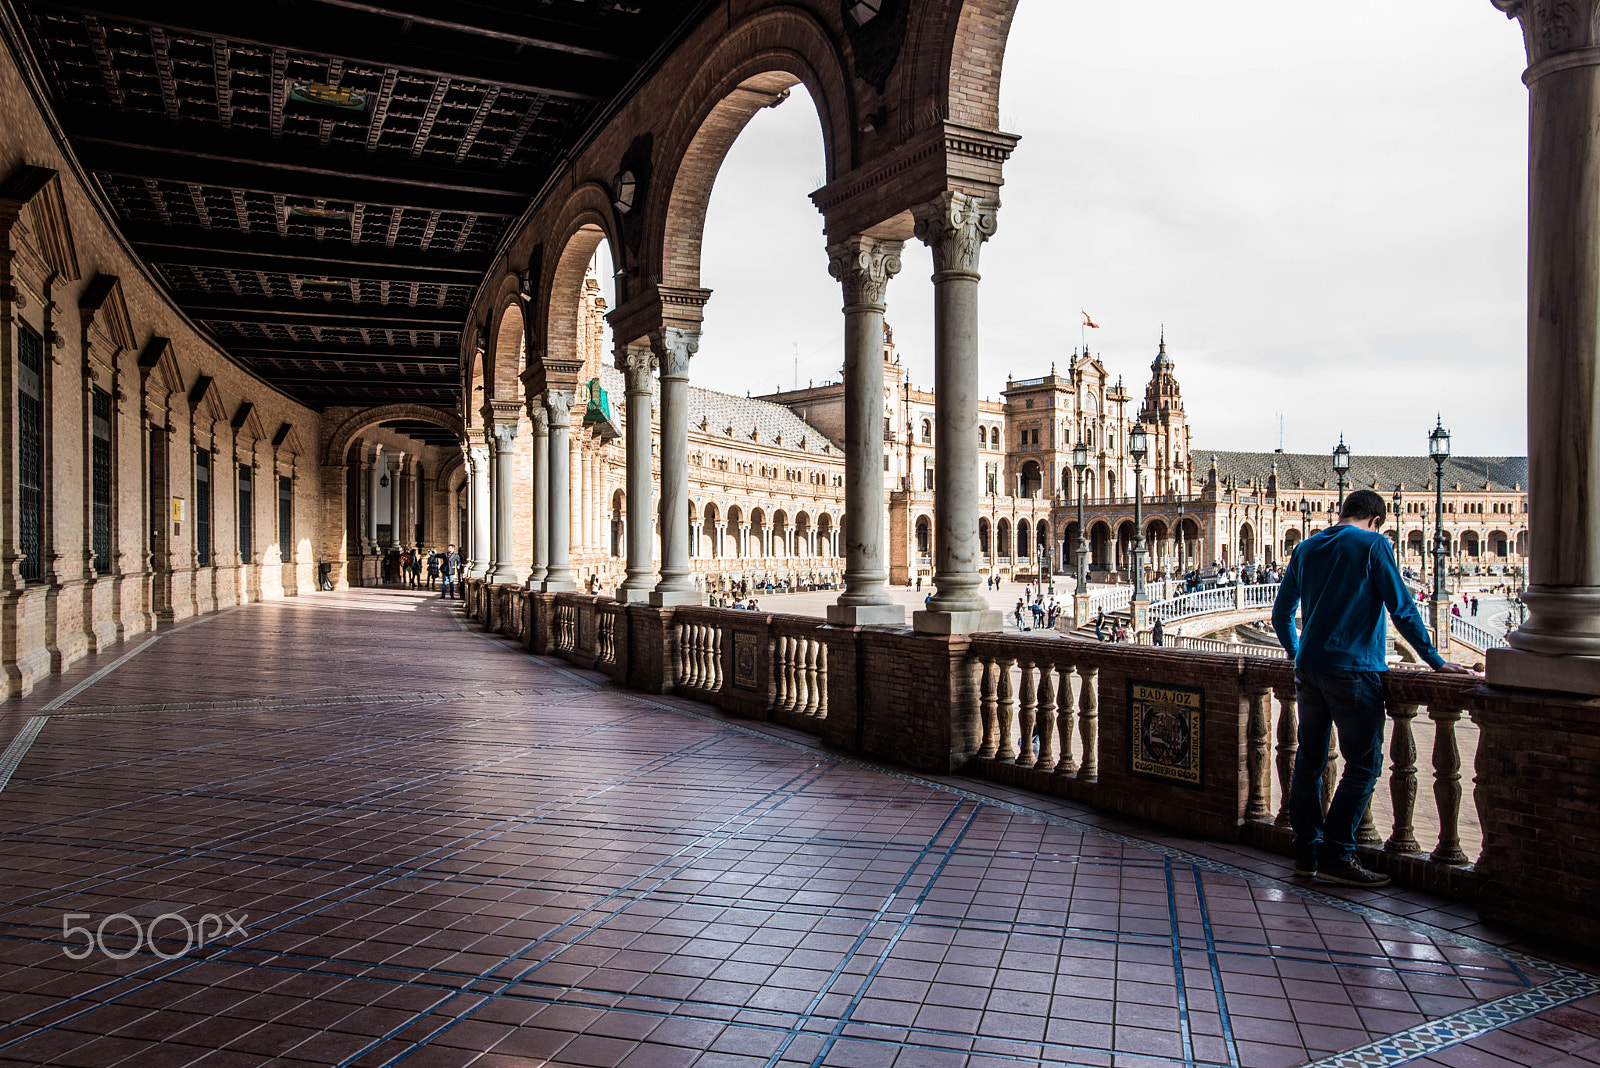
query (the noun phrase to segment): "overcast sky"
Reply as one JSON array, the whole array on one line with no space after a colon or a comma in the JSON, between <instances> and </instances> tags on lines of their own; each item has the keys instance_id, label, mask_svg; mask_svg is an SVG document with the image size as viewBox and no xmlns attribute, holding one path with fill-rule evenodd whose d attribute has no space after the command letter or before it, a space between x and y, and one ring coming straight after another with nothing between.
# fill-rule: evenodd
<instances>
[{"instance_id":1,"label":"overcast sky","mask_svg":"<svg viewBox=\"0 0 1600 1068\"><path fill-rule=\"evenodd\" d=\"M1328 452L1342 431L1356 453L1423 453L1435 411L1442 411L1458 454L1524 454L1526 100L1520 32L1485 0L1332 0L1311 4L1240 0L1224 7L1184 0L1123 4L1022 0L1005 57L1001 127L1023 138L1006 168L998 233L982 251L982 390L996 397L1008 374L1033 377L1067 361L1080 342L1080 306L1102 326L1088 332L1089 347L1142 392L1163 322L1198 447L1270 450L1279 439L1289 451ZM714 389L758 392L837 377L842 363L841 290L827 275L819 215L806 197L824 178L815 107L799 88L785 105L758 113L727 157L710 203L701 279L713 291L693 379ZM900 352L919 385L932 382L931 256L913 241L887 301Z\"/></svg>"}]
</instances>

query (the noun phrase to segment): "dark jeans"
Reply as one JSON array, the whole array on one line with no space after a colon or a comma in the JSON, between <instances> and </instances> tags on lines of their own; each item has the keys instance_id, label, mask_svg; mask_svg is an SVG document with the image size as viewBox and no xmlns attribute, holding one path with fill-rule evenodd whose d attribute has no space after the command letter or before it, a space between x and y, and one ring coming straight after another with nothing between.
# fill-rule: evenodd
<instances>
[{"instance_id":1,"label":"dark jeans","mask_svg":"<svg viewBox=\"0 0 1600 1068\"><path fill-rule=\"evenodd\" d=\"M441 598L446 598L453 597L455 593L455 578L453 574L443 574L441 577Z\"/></svg>"},{"instance_id":2,"label":"dark jeans","mask_svg":"<svg viewBox=\"0 0 1600 1068\"><path fill-rule=\"evenodd\" d=\"M1365 813L1382 766L1384 725L1386 718L1382 674L1374 672L1326 672L1297 667L1298 747L1289 798L1295 854L1302 859L1316 858L1320 863L1333 863L1353 856L1357 829ZM1336 726L1344 769L1325 817L1321 809L1322 777L1326 766L1331 729Z\"/></svg>"}]
</instances>

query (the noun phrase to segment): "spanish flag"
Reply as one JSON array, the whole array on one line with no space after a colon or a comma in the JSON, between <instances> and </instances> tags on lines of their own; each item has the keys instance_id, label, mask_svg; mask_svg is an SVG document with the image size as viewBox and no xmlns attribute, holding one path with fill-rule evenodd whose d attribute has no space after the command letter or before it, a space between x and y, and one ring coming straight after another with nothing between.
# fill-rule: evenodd
<instances>
[{"instance_id":1,"label":"spanish flag","mask_svg":"<svg viewBox=\"0 0 1600 1068\"><path fill-rule=\"evenodd\" d=\"M1087 312L1080 309L1084 320L1083 325L1090 328L1100 329L1099 325L1095 323Z\"/></svg>"}]
</instances>

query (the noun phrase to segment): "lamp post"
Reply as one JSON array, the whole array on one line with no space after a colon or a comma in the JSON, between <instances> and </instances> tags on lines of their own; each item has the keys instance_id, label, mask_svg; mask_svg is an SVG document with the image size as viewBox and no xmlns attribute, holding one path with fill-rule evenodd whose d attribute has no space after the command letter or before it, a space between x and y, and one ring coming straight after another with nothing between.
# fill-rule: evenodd
<instances>
[{"instance_id":1,"label":"lamp post","mask_svg":"<svg viewBox=\"0 0 1600 1068\"><path fill-rule=\"evenodd\" d=\"M1135 424L1129 435L1129 453L1134 463L1136 537L1133 550L1133 601L1142 601L1146 600L1145 573L1144 575L1146 547L1142 523L1142 491L1141 466L1147 452L1147 437L1143 424Z\"/></svg>"},{"instance_id":2,"label":"lamp post","mask_svg":"<svg viewBox=\"0 0 1600 1068\"><path fill-rule=\"evenodd\" d=\"M1404 540L1404 534L1402 517L1403 494L1401 489L1398 485L1392 494L1392 505L1395 517L1394 524L1394 538L1397 566L1404 567L1402 548Z\"/></svg>"},{"instance_id":3,"label":"lamp post","mask_svg":"<svg viewBox=\"0 0 1600 1068\"><path fill-rule=\"evenodd\" d=\"M1446 546L1447 536L1444 530L1443 487L1443 467L1450 454L1450 432L1442 427L1442 414L1436 419L1436 427L1428 434L1429 454L1436 466L1435 528L1433 572L1434 590L1432 600L1434 616L1435 642L1442 650L1447 648L1449 636L1448 625L1448 594L1445 588Z\"/></svg>"},{"instance_id":4,"label":"lamp post","mask_svg":"<svg viewBox=\"0 0 1600 1068\"><path fill-rule=\"evenodd\" d=\"M1185 503L1179 498L1176 505L1175 550L1176 558L1176 571L1180 574L1188 574L1188 557L1186 540L1184 534Z\"/></svg>"},{"instance_id":5,"label":"lamp post","mask_svg":"<svg viewBox=\"0 0 1600 1068\"><path fill-rule=\"evenodd\" d=\"M1344 441L1341 433L1339 442L1333 451L1332 458L1333 468L1337 475L1338 489L1338 510L1342 512L1346 482L1346 473L1349 467L1350 457L1350 452Z\"/></svg>"},{"instance_id":6,"label":"lamp post","mask_svg":"<svg viewBox=\"0 0 1600 1068\"><path fill-rule=\"evenodd\" d=\"M1087 561L1089 550L1085 527L1084 504L1084 492L1086 472L1089 465L1089 457L1087 445L1081 440L1073 447L1071 463L1077 474L1077 524L1079 528L1079 537L1076 551L1077 563L1077 575L1074 595L1086 595L1088 591L1087 582Z\"/></svg>"},{"instance_id":7,"label":"lamp post","mask_svg":"<svg viewBox=\"0 0 1600 1068\"><path fill-rule=\"evenodd\" d=\"M1302 498L1299 504L1299 509L1302 521L1301 540L1303 541L1309 538L1311 534L1310 526L1311 518L1311 505L1308 499Z\"/></svg>"}]
</instances>

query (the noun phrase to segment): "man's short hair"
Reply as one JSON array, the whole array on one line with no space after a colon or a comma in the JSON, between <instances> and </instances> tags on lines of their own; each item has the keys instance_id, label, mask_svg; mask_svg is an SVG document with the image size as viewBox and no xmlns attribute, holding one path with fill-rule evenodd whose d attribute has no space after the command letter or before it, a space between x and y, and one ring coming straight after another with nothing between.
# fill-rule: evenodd
<instances>
[{"instance_id":1,"label":"man's short hair","mask_svg":"<svg viewBox=\"0 0 1600 1068\"><path fill-rule=\"evenodd\" d=\"M1340 512L1340 519L1351 519L1360 520L1377 519L1381 522L1386 518L1387 512L1386 502L1380 494L1368 489L1360 489L1352 492L1346 497Z\"/></svg>"}]
</instances>

